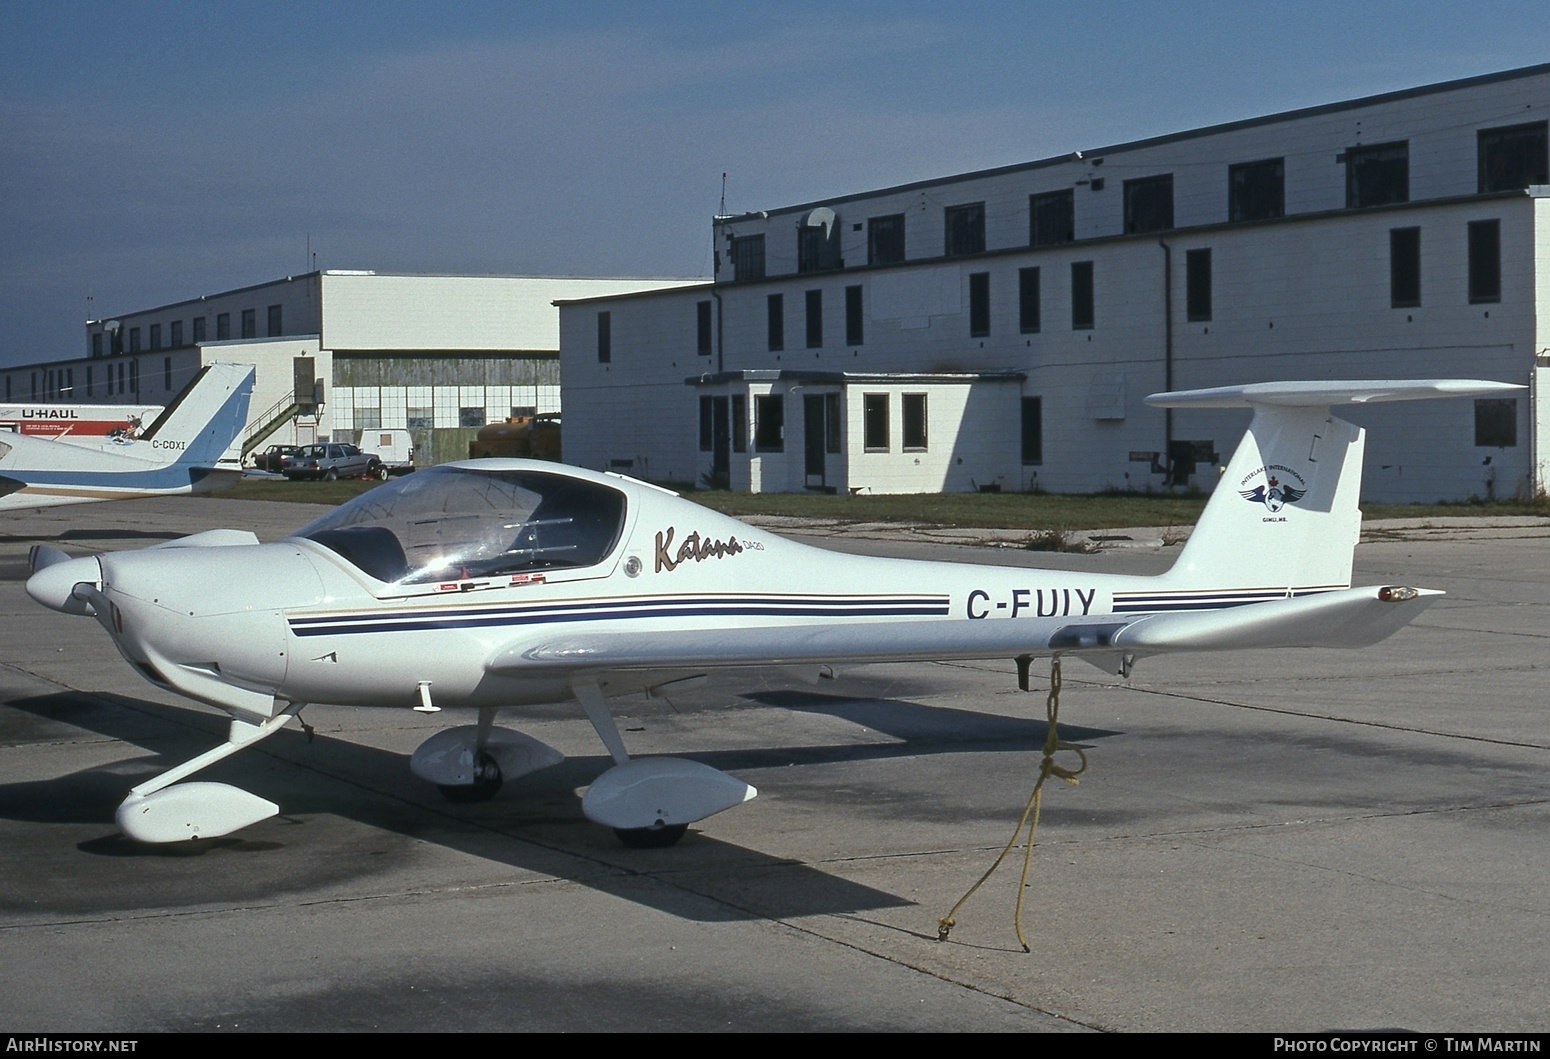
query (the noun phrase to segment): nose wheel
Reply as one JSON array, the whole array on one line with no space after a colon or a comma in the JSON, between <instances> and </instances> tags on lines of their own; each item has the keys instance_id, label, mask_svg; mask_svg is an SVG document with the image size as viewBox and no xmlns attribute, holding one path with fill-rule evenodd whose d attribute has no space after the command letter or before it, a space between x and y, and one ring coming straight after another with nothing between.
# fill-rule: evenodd
<instances>
[{"instance_id":1,"label":"nose wheel","mask_svg":"<svg viewBox=\"0 0 1550 1059\"><path fill-rule=\"evenodd\" d=\"M486 752L481 752L476 763L473 783L466 785L438 785L438 789L447 800L455 803L466 804L484 802L493 798L502 786L503 778L500 766L493 756Z\"/></svg>"}]
</instances>

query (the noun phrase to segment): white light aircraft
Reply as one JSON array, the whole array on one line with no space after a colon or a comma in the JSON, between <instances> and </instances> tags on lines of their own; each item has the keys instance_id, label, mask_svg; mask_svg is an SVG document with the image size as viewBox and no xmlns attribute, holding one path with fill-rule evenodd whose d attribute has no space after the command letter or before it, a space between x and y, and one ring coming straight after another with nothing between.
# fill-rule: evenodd
<instances>
[{"instance_id":1,"label":"white light aircraft","mask_svg":"<svg viewBox=\"0 0 1550 1059\"><path fill-rule=\"evenodd\" d=\"M841 555L787 541L634 479L527 460L491 459L444 465L375 488L277 543L262 544L250 533L220 529L136 551L75 558L46 545L35 549L28 594L54 610L97 617L130 665L152 683L224 710L231 718L227 742L134 788L116 814L124 834L150 843L219 836L275 815L278 805L226 784L178 781L279 730L309 702L435 711L444 705L475 708L479 723L444 729L413 752L410 769L457 801L489 799L506 779L559 762L559 751L493 722L500 709L577 701L616 762L586 790L582 812L633 845L670 845L690 824L754 797L753 787L706 765L679 758L629 758L606 701L609 695L685 687L718 668L807 667L902 660L1016 658L1024 684L1032 656L1076 656L1125 675L1142 656L1166 652L1373 645L1408 623L1443 593L1410 586L1350 587L1365 432L1329 413L1334 404L1487 394L1522 389L1501 382L1435 381L1270 383L1154 395L1147 403L1167 408L1252 407L1252 422L1174 567L1159 577L1138 577Z\"/></svg>"},{"instance_id":2,"label":"white light aircraft","mask_svg":"<svg viewBox=\"0 0 1550 1059\"><path fill-rule=\"evenodd\" d=\"M240 464L222 458L235 443L245 424L254 381L253 366L214 362L204 367L157 419L152 426L136 436L76 438L69 443L21 434L0 434L0 511L166 495L210 492L234 484L241 476Z\"/></svg>"}]
</instances>

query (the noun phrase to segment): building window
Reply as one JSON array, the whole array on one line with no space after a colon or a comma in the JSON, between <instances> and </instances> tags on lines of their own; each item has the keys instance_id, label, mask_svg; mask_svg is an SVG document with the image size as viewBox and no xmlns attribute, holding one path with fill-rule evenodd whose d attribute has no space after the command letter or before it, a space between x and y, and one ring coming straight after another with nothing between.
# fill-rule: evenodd
<instances>
[{"instance_id":1,"label":"building window","mask_svg":"<svg viewBox=\"0 0 1550 1059\"><path fill-rule=\"evenodd\" d=\"M838 222L827 225L804 226L798 229L798 273L806 273L835 270L841 268L839 229Z\"/></svg>"},{"instance_id":2,"label":"building window","mask_svg":"<svg viewBox=\"0 0 1550 1059\"><path fill-rule=\"evenodd\" d=\"M486 426L486 411L484 406L465 406L459 408L459 428L476 428Z\"/></svg>"},{"instance_id":3,"label":"building window","mask_svg":"<svg viewBox=\"0 0 1550 1059\"><path fill-rule=\"evenodd\" d=\"M737 237L732 240L732 252L734 281L742 281L762 279L765 275L765 257L764 234L743 237Z\"/></svg>"},{"instance_id":4,"label":"building window","mask_svg":"<svg viewBox=\"0 0 1550 1059\"><path fill-rule=\"evenodd\" d=\"M927 395L923 393L902 394L902 411L903 447L904 451L927 451Z\"/></svg>"},{"instance_id":5,"label":"building window","mask_svg":"<svg viewBox=\"0 0 1550 1059\"><path fill-rule=\"evenodd\" d=\"M138 372L138 361L134 360L129 362L129 388L132 393L138 395L140 391Z\"/></svg>"},{"instance_id":6,"label":"building window","mask_svg":"<svg viewBox=\"0 0 1550 1059\"><path fill-rule=\"evenodd\" d=\"M778 452L784 450L784 431L783 398L781 394L755 396L755 447L758 452Z\"/></svg>"},{"instance_id":7,"label":"building window","mask_svg":"<svg viewBox=\"0 0 1550 1059\"><path fill-rule=\"evenodd\" d=\"M852 346L864 345L864 327L862 286L846 286L845 294L846 344Z\"/></svg>"},{"instance_id":8,"label":"building window","mask_svg":"<svg viewBox=\"0 0 1550 1059\"><path fill-rule=\"evenodd\" d=\"M1421 305L1420 227L1390 229L1391 306L1395 308L1417 307Z\"/></svg>"},{"instance_id":9,"label":"building window","mask_svg":"<svg viewBox=\"0 0 1550 1059\"><path fill-rule=\"evenodd\" d=\"M889 450L889 414L887 394L864 394L863 401L864 450L870 452L885 452Z\"/></svg>"},{"instance_id":10,"label":"building window","mask_svg":"<svg viewBox=\"0 0 1550 1059\"><path fill-rule=\"evenodd\" d=\"M1234 222L1273 219L1284 216L1284 158L1231 165L1228 170L1229 190L1229 220Z\"/></svg>"},{"instance_id":11,"label":"building window","mask_svg":"<svg viewBox=\"0 0 1550 1059\"><path fill-rule=\"evenodd\" d=\"M172 380L172 357L165 357L163 366L164 372L164 390L169 393L173 391Z\"/></svg>"},{"instance_id":12,"label":"building window","mask_svg":"<svg viewBox=\"0 0 1550 1059\"><path fill-rule=\"evenodd\" d=\"M1155 176L1124 181L1124 230L1128 233L1141 233L1171 229L1174 225L1173 194L1173 178L1171 173Z\"/></svg>"},{"instance_id":13,"label":"building window","mask_svg":"<svg viewBox=\"0 0 1550 1059\"><path fill-rule=\"evenodd\" d=\"M806 346L810 349L822 348L823 341L822 290L810 290L805 293L806 323Z\"/></svg>"},{"instance_id":14,"label":"building window","mask_svg":"<svg viewBox=\"0 0 1550 1059\"><path fill-rule=\"evenodd\" d=\"M434 428L434 414L432 405L408 405L406 411L406 428L410 430L429 430Z\"/></svg>"},{"instance_id":15,"label":"building window","mask_svg":"<svg viewBox=\"0 0 1550 1059\"><path fill-rule=\"evenodd\" d=\"M1469 299L1471 303L1499 302L1501 296L1500 223L1495 219L1468 223L1468 271Z\"/></svg>"},{"instance_id":16,"label":"building window","mask_svg":"<svg viewBox=\"0 0 1550 1059\"><path fill-rule=\"evenodd\" d=\"M743 453L747 451L748 437L747 404L747 397L743 394L734 394L731 398L732 438L732 448L734 452Z\"/></svg>"},{"instance_id":17,"label":"building window","mask_svg":"<svg viewBox=\"0 0 1550 1059\"><path fill-rule=\"evenodd\" d=\"M699 399L699 451L704 452L713 452L714 430L714 409L716 398L709 395L702 395Z\"/></svg>"},{"instance_id":18,"label":"building window","mask_svg":"<svg viewBox=\"0 0 1550 1059\"><path fill-rule=\"evenodd\" d=\"M990 335L990 304L989 273L971 273L968 278L969 288L969 324L971 337L984 337Z\"/></svg>"},{"instance_id":19,"label":"building window","mask_svg":"<svg viewBox=\"0 0 1550 1059\"><path fill-rule=\"evenodd\" d=\"M93 368L89 364L86 368L86 390L88 398L94 396L94 389ZM10 377L7 375L7 399L10 399Z\"/></svg>"},{"instance_id":20,"label":"building window","mask_svg":"<svg viewBox=\"0 0 1550 1059\"><path fill-rule=\"evenodd\" d=\"M946 208L944 212L945 228L945 254L949 257L980 253L985 250L985 214L983 201Z\"/></svg>"},{"instance_id":21,"label":"building window","mask_svg":"<svg viewBox=\"0 0 1550 1059\"><path fill-rule=\"evenodd\" d=\"M1041 308L1040 269L1036 268L1019 269L1019 331L1024 334L1037 333L1041 326Z\"/></svg>"},{"instance_id":22,"label":"building window","mask_svg":"<svg viewBox=\"0 0 1550 1059\"><path fill-rule=\"evenodd\" d=\"M1517 443L1517 400L1513 398L1482 398L1475 401L1475 446L1480 447L1515 447Z\"/></svg>"},{"instance_id":23,"label":"building window","mask_svg":"<svg viewBox=\"0 0 1550 1059\"><path fill-rule=\"evenodd\" d=\"M1208 321L1212 319L1212 266L1211 249L1188 250L1185 255L1186 273L1186 311L1188 321Z\"/></svg>"},{"instance_id":24,"label":"building window","mask_svg":"<svg viewBox=\"0 0 1550 1059\"><path fill-rule=\"evenodd\" d=\"M1095 324L1094 271L1093 261L1084 261L1071 263L1071 313L1073 330L1084 330L1093 329Z\"/></svg>"},{"instance_id":25,"label":"building window","mask_svg":"<svg viewBox=\"0 0 1550 1059\"><path fill-rule=\"evenodd\" d=\"M1025 465L1038 465L1042 463L1042 399L1038 397L1022 397L1021 402L1021 462Z\"/></svg>"},{"instance_id":26,"label":"building window","mask_svg":"<svg viewBox=\"0 0 1550 1059\"><path fill-rule=\"evenodd\" d=\"M875 265L902 263L905 259L905 215L898 214L868 219L868 264Z\"/></svg>"},{"instance_id":27,"label":"building window","mask_svg":"<svg viewBox=\"0 0 1550 1059\"><path fill-rule=\"evenodd\" d=\"M1408 201L1408 142L1402 141L1366 147L1351 147L1342 156L1346 166L1346 208L1372 207Z\"/></svg>"},{"instance_id":28,"label":"building window","mask_svg":"<svg viewBox=\"0 0 1550 1059\"><path fill-rule=\"evenodd\" d=\"M119 362L117 366L117 392L122 395L125 391L125 371L123 362ZM109 384L109 392L112 393L112 380L110 375Z\"/></svg>"},{"instance_id":29,"label":"building window","mask_svg":"<svg viewBox=\"0 0 1550 1059\"><path fill-rule=\"evenodd\" d=\"M1550 184L1550 151L1547 147L1547 122L1539 122L1503 128L1480 130L1478 134L1478 191L1482 193L1522 189L1532 185Z\"/></svg>"},{"instance_id":30,"label":"building window","mask_svg":"<svg viewBox=\"0 0 1550 1059\"><path fill-rule=\"evenodd\" d=\"M600 311L597 315L597 358L599 363L611 363L611 313L607 311Z\"/></svg>"},{"instance_id":31,"label":"building window","mask_svg":"<svg viewBox=\"0 0 1550 1059\"><path fill-rule=\"evenodd\" d=\"M837 454L841 452L841 424L840 420L841 400L839 393L827 393L825 397L825 412L826 416L825 431L826 453Z\"/></svg>"},{"instance_id":32,"label":"building window","mask_svg":"<svg viewBox=\"0 0 1550 1059\"><path fill-rule=\"evenodd\" d=\"M169 341L171 348L180 348L184 345L183 338L183 322L180 320L171 322Z\"/></svg>"},{"instance_id":33,"label":"building window","mask_svg":"<svg viewBox=\"0 0 1550 1059\"><path fill-rule=\"evenodd\" d=\"M103 357L103 337L101 332L92 333L91 340L91 357Z\"/></svg>"},{"instance_id":34,"label":"building window","mask_svg":"<svg viewBox=\"0 0 1550 1059\"><path fill-rule=\"evenodd\" d=\"M153 324L149 326L149 336L150 348L153 352L162 349L162 328L160 324Z\"/></svg>"},{"instance_id":35,"label":"building window","mask_svg":"<svg viewBox=\"0 0 1550 1059\"><path fill-rule=\"evenodd\" d=\"M1030 196L1030 245L1037 247L1067 243L1074 240L1074 192L1070 189Z\"/></svg>"},{"instance_id":36,"label":"building window","mask_svg":"<svg viewBox=\"0 0 1550 1059\"><path fill-rule=\"evenodd\" d=\"M74 389L73 380L73 368L65 368L65 392L73 396Z\"/></svg>"},{"instance_id":37,"label":"building window","mask_svg":"<svg viewBox=\"0 0 1550 1059\"><path fill-rule=\"evenodd\" d=\"M141 347L141 333L138 327L129 328L129 351L132 353L140 351Z\"/></svg>"},{"instance_id":38,"label":"building window","mask_svg":"<svg viewBox=\"0 0 1550 1059\"><path fill-rule=\"evenodd\" d=\"M256 310L252 309L246 309L241 311L241 338L248 339L256 337Z\"/></svg>"},{"instance_id":39,"label":"building window","mask_svg":"<svg viewBox=\"0 0 1550 1059\"><path fill-rule=\"evenodd\" d=\"M282 332L282 305L267 306L267 337L281 336Z\"/></svg>"},{"instance_id":40,"label":"building window","mask_svg":"<svg viewBox=\"0 0 1550 1059\"><path fill-rule=\"evenodd\" d=\"M218 341L225 340L229 340L231 336L231 325L229 313L219 313L216 319L216 337Z\"/></svg>"},{"instance_id":41,"label":"building window","mask_svg":"<svg viewBox=\"0 0 1550 1059\"><path fill-rule=\"evenodd\" d=\"M783 294L772 294L767 296L768 332L768 350L772 352L782 351L784 347L784 317Z\"/></svg>"},{"instance_id":42,"label":"building window","mask_svg":"<svg viewBox=\"0 0 1550 1059\"><path fill-rule=\"evenodd\" d=\"M203 317L198 317L193 319L192 324L192 343L197 344L206 341L207 333L207 320Z\"/></svg>"},{"instance_id":43,"label":"building window","mask_svg":"<svg viewBox=\"0 0 1550 1059\"><path fill-rule=\"evenodd\" d=\"M706 300L697 302L697 353L702 356L708 356L713 352L712 331L712 301Z\"/></svg>"}]
</instances>

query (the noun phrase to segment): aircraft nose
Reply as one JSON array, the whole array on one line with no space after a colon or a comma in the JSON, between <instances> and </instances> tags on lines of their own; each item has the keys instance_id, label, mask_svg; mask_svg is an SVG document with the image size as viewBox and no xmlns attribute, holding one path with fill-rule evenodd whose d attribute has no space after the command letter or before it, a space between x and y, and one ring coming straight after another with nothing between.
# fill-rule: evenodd
<instances>
[{"instance_id":1,"label":"aircraft nose","mask_svg":"<svg viewBox=\"0 0 1550 1059\"><path fill-rule=\"evenodd\" d=\"M76 595L76 585L85 584L100 589L102 578L101 565L96 555L66 560L42 567L27 580L26 591L36 602L60 612L81 615L91 615L94 611L86 600Z\"/></svg>"}]
</instances>

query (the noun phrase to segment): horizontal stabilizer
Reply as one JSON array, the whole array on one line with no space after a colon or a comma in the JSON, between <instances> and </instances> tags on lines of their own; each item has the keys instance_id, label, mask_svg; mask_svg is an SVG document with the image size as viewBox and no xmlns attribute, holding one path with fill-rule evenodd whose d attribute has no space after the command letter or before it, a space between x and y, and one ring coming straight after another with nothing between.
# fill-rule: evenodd
<instances>
[{"instance_id":1,"label":"horizontal stabilizer","mask_svg":"<svg viewBox=\"0 0 1550 1059\"><path fill-rule=\"evenodd\" d=\"M1334 405L1385 402L1509 393L1525 389L1522 385L1482 380L1431 379L1427 380L1317 381L1270 382L1158 393L1144 398L1149 406L1167 408L1224 408L1263 405L1287 407L1327 408Z\"/></svg>"},{"instance_id":2,"label":"horizontal stabilizer","mask_svg":"<svg viewBox=\"0 0 1550 1059\"><path fill-rule=\"evenodd\" d=\"M1153 615L1141 618L1114 634L1112 647L1138 653L1281 647L1368 647L1387 638L1444 595L1440 590L1361 587L1222 610Z\"/></svg>"}]
</instances>

